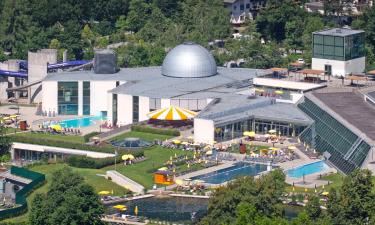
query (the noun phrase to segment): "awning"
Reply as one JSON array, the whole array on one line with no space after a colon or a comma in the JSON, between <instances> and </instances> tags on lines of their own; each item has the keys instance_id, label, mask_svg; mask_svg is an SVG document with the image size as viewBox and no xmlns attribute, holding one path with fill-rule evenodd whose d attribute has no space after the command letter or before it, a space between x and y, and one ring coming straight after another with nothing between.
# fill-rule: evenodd
<instances>
[{"instance_id":1,"label":"awning","mask_svg":"<svg viewBox=\"0 0 375 225\"><path fill-rule=\"evenodd\" d=\"M175 120L185 120L193 118L198 114L196 112L185 109L175 106L171 106L166 108L165 108L151 112L147 116L151 119L162 120L166 120L170 121Z\"/></svg>"}]
</instances>

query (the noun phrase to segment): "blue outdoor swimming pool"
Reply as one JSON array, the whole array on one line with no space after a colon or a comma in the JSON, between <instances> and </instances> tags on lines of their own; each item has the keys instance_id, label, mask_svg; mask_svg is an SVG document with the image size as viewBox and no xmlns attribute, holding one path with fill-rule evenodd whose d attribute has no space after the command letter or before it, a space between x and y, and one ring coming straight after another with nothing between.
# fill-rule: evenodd
<instances>
[{"instance_id":1,"label":"blue outdoor swimming pool","mask_svg":"<svg viewBox=\"0 0 375 225\"><path fill-rule=\"evenodd\" d=\"M207 183L216 184L220 184L234 179L241 176L255 176L262 172L266 171L267 169L267 165L259 164L253 164L240 162L231 167L223 169L217 171L194 177L190 179L197 180L202 180L206 182Z\"/></svg>"},{"instance_id":2,"label":"blue outdoor swimming pool","mask_svg":"<svg viewBox=\"0 0 375 225\"><path fill-rule=\"evenodd\" d=\"M316 162L300 166L292 169L286 170L287 177L288 176L294 178L300 178L304 176L305 175L313 174L314 173L318 173L326 170L330 168L324 161L319 161L317 162Z\"/></svg>"},{"instance_id":3,"label":"blue outdoor swimming pool","mask_svg":"<svg viewBox=\"0 0 375 225\"><path fill-rule=\"evenodd\" d=\"M64 128L75 128L86 127L94 125L97 120L98 122L101 118L100 116L97 116L93 117L88 117L73 119L64 120L59 122L60 126Z\"/></svg>"}]
</instances>

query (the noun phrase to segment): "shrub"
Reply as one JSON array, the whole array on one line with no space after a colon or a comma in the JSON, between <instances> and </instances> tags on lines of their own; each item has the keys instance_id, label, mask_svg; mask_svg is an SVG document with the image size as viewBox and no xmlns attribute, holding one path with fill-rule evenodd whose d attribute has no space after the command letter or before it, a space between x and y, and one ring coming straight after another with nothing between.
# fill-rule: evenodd
<instances>
[{"instance_id":1,"label":"shrub","mask_svg":"<svg viewBox=\"0 0 375 225\"><path fill-rule=\"evenodd\" d=\"M118 163L122 161L121 157L123 156L121 155L120 155L116 157L100 158L101 159L92 158L84 156L72 156L68 157L67 161L68 165L73 166L71 167L83 168L100 169L107 166L114 165L116 160L117 164ZM140 157L144 155L144 151L133 151L131 152L127 152L127 154L131 154L135 156L136 157Z\"/></svg>"},{"instance_id":2,"label":"shrub","mask_svg":"<svg viewBox=\"0 0 375 225\"><path fill-rule=\"evenodd\" d=\"M98 135L99 134L101 133L95 131L90 133L89 133L83 136L84 140L84 142L89 142L91 138Z\"/></svg>"},{"instance_id":3,"label":"shrub","mask_svg":"<svg viewBox=\"0 0 375 225\"><path fill-rule=\"evenodd\" d=\"M176 129L163 129L153 128L146 126L137 125L133 125L131 128L132 132L133 131L148 133L164 135L175 136L180 136L180 131Z\"/></svg>"}]
</instances>

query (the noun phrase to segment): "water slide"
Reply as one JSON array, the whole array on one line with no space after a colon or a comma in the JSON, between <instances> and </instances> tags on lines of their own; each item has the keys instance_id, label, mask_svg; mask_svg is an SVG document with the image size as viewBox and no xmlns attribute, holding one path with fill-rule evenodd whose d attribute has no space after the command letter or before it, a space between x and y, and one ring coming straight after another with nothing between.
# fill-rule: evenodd
<instances>
[{"instance_id":1,"label":"water slide","mask_svg":"<svg viewBox=\"0 0 375 225\"><path fill-rule=\"evenodd\" d=\"M28 65L27 61L20 61L20 71L15 72L15 71L0 70L0 76L11 77L27 78L28 74L27 76ZM84 65L89 63L92 61L86 60L76 60L72 61L68 61L59 63L51 64L50 64L47 66L48 70L52 70L59 69L74 67Z\"/></svg>"}]
</instances>

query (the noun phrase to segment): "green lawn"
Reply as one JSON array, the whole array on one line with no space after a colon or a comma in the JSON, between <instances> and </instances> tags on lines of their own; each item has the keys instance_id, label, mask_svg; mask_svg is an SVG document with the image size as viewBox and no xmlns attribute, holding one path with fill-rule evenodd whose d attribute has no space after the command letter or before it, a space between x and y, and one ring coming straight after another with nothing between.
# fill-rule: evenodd
<instances>
[{"instance_id":1,"label":"green lawn","mask_svg":"<svg viewBox=\"0 0 375 225\"><path fill-rule=\"evenodd\" d=\"M147 158L145 161L131 165L123 166L125 165L117 165L117 170L121 173L146 187L146 188L150 189L154 184L153 179L153 172L164 165L170 158L171 156L174 157L176 153L178 157L179 156L184 155L192 156L193 152L189 151L185 151L173 149L168 149L158 146L154 146L144 151ZM114 166L103 168L107 170L114 169Z\"/></svg>"},{"instance_id":2,"label":"green lawn","mask_svg":"<svg viewBox=\"0 0 375 225\"><path fill-rule=\"evenodd\" d=\"M19 133L15 134L16 136L27 137L31 138L48 140L55 141L62 141L76 143L84 143L84 139L83 136L73 135L52 134L35 133L27 132L23 132L25 133Z\"/></svg>"},{"instance_id":3,"label":"green lawn","mask_svg":"<svg viewBox=\"0 0 375 225\"><path fill-rule=\"evenodd\" d=\"M71 168L76 172L83 176L85 180L89 185L93 186L96 192L103 191L103 190L112 191L113 189L114 195L123 195L127 193L127 190L108 180L103 177L96 175L99 174L105 174L106 169L91 169ZM46 193L48 189L48 183L51 179L53 172L62 168L68 165L62 164L50 164L46 165L39 165L29 168L34 171L42 173L46 175L47 184L44 185L36 190L27 197L28 204L30 205L32 200L37 193ZM21 222L26 222L28 215L27 213L20 216L12 218L5 220L5 222L11 222L17 224Z\"/></svg>"},{"instance_id":4,"label":"green lawn","mask_svg":"<svg viewBox=\"0 0 375 225\"><path fill-rule=\"evenodd\" d=\"M164 140L172 138L174 136L164 135L156 134L140 132L132 131L125 133L115 137L110 140L119 140L130 137L137 137L148 141L152 141L156 139L163 140L164 142Z\"/></svg>"}]
</instances>

